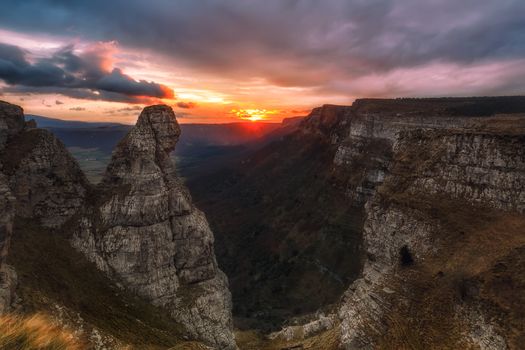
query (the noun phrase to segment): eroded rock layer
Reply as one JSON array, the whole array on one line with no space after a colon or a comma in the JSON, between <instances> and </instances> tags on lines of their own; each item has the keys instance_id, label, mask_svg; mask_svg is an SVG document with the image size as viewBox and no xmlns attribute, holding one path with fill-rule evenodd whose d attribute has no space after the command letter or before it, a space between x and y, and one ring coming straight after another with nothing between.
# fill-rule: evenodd
<instances>
[{"instance_id":1,"label":"eroded rock layer","mask_svg":"<svg viewBox=\"0 0 525 350\"><path fill-rule=\"evenodd\" d=\"M166 106L159 105L145 108L139 117L136 125L118 145L95 197L82 216L79 227L72 240L73 246L80 250L103 271L137 294L170 311L174 319L180 321L192 338L201 340L220 349L234 349L231 315L231 300L226 277L218 268L213 249L213 235L203 213L192 205L190 195L176 175L173 161L170 156L181 132L172 109Z\"/></svg>"}]
</instances>

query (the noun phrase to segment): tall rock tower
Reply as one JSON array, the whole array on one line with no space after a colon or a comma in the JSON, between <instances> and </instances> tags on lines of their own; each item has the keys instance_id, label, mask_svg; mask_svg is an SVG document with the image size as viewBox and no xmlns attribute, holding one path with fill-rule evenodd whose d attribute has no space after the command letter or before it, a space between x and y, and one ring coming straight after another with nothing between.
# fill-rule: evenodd
<instances>
[{"instance_id":1,"label":"tall rock tower","mask_svg":"<svg viewBox=\"0 0 525 350\"><path fill-rule=\"evenodd\" d=\"M226 277L217 266L213 246L214 238L204 214L193 206L189 193L176 175L174 162L170 154L174 149L180 134L180 129L172 109L164 105L146 107L140 115L136 125L118 145L96 194L80 220L80 226L72 239L72 245L81 251L102 270L125 287L169 311L174 319L182 323L190 336L220 349L236 349L232 331L231 298Z\"/></svg>"}]
</instances>

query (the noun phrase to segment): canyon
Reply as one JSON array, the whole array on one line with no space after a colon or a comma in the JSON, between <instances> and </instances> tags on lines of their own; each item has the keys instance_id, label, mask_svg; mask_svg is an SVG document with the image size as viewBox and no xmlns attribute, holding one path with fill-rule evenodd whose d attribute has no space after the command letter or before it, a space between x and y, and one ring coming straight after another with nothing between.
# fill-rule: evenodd
<instances>
[{"instance_id":1,"label":"canyon","mask_svg":"<svg viewBox=\"0 0 525 350\"><path fill-rule=\"evenodd\" d=\"M24 120L22 108L5 103L0 104L0 208L4 214L0 221L0 311L32 312L45 310L69 328L82 323L86 335L100 334L107 349L123 343L144 346L135 338L122 339L117 326L104 324L81 300L60 306L59 289L74 295L73 282L57 278L47 290L31 280L31 268L45 261L26 250L37 244L65 255L61 261L82 261L81 268L104 293L105 307L127 300L121 314L142 314L139 322L128 320L125 327L147 328L149 339L163 339L164 344L199 342L216 349L362 349L441 348L518 349L525 339L523 323L525 279L525 97L486 97L480 98L410 99L361 99L348 106L324 105L246 153L235 153L224 166L205 167L182 182L171 156L181 132L172 109L166 106L145 107L135 125L118 144L99 184L91 184L67 149L52 133ZM67 276L72 266L60 266L60 276ZM78 312L83 321L73 321Z\"/></svg>"}]
</instances>

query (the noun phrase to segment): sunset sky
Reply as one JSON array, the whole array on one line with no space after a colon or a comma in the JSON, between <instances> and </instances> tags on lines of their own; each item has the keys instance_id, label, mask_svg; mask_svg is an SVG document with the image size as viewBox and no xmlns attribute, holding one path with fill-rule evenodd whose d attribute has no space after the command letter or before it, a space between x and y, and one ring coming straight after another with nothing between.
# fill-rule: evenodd
<instances>
[{"instance_id":1,"label":"sunset sky","mask_svg":"<svg viewBox=\"0 0 525 350\"><path fill-rule=\"evenodd\" d=\"M107 0L103 1L43 0L0 0L0 99L21 105L29 113L68 119L133 123L142 107L154 103L165 103L174 107L180 122L228 122L246 118L276 121L289 116L306 115L311 108L325 103L348 104L360 97L508 95L525 93L525 1L521 0L259 0Z\"/></svg>"}]
</instances>

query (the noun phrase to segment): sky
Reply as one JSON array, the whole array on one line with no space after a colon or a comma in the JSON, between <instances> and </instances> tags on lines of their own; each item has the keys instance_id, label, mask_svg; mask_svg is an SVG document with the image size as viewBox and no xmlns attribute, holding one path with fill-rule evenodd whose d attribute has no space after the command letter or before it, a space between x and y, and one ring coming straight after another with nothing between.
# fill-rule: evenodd
<instances>
[{"instance_id":1,"label":"sky","mask_svg":"<svg viewBox=\"0 0 525 350\"><path fill-rule=\"evenodd\" d=\"M144 106L163 102L173 107L180 123L220 123L242 120L278 121L286 117L305 115L314 107L324 104L350 104L358 97L419 97L525 94L525 0L191 0L23 0L0 0L0 99L21 105L25 112L64 119L133 123Z\"/></svg>"}]
</instances>

